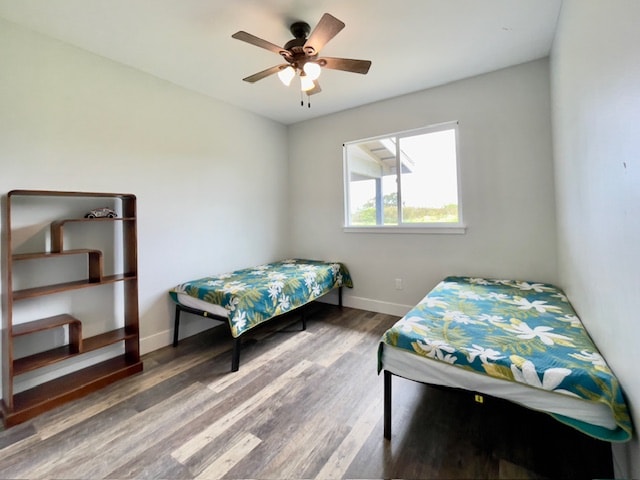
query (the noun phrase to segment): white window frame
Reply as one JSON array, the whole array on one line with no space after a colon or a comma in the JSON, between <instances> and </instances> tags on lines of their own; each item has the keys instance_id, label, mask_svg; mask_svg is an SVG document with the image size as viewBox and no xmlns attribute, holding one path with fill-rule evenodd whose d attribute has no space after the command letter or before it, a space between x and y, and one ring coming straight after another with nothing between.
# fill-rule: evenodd
<instances>
[{"instance_id":1,"label":"white window frame","mask_svg":"<svg viewBox=\"0 0 640 480\"><path fill-rule=\"evenodd\" d=\"M349 233L414 233L437 234L465 234L466 228L463 219L462 197L461 193L460 144L458 121L451 121L411 130L376 136L343 143L343 168L344 190L344 218L343 231ZM402 223L402 199L402 175L398 174L397 178L398 186L398 225L382 225L358 226L350 225L350 199L349 195L350 175L347 146L355 144L392 137L397 139L453 129L455 131L456 147L456 170L458 217L458 223L439 223L435 222L427 223ZM396 140L396 171L401 173L400 164L401 159L399 154L400 142Z\"/></svg>"}]
</instances>

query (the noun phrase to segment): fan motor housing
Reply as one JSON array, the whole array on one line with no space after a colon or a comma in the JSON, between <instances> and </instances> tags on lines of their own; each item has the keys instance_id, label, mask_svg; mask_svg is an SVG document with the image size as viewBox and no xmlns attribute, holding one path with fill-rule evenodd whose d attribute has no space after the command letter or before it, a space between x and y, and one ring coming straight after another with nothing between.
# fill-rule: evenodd
<instances>
[{"instance_id":1,"label":"fan motor housing","mask_svg":"<svg viewBox=\"0 0 640 480\"><path fill-rule=\"evenodd\" d=\"M289 29L295 38L287 42L284 46L284 51L280 53L289 63L302 65L306 60L307 55L303 48L311 31L310 24L301 21L292 23Z\"/></svg>"},{"instance_id":2,"label":"fan motor housing","mask_svg":"<svg viewBox=\"0 0 640 480\"><path fill-rule=\"evenodd\" d=\"M302 48L306 42L306 38L296 38L289 41L284 45L284 49L292 51L295 53L294 49L298 48L300 52L303 52L303 48Z\"/></svg>"},{"instance_id":3,"label":"fan motor housing","mask_svg":"<svg viewBox=\"0 0 640 480\"><path fill-rule=\"evenodd\" d=\"M294 22L290 27L290 31L296 39L301 39L299 38L306 39L311 31L310 25L308 23L302 21Z\"/></svg>"}]
</instances>

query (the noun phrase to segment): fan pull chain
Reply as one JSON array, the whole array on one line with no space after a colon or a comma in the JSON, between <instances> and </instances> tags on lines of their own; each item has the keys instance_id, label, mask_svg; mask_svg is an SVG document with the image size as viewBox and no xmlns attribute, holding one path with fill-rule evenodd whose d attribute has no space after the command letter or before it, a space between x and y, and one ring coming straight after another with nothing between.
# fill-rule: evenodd
<instances>
[{"instance_id":1,"label":"fan pull chain","mask_svg":"<svg viewBox=\"0 0 640 480\"><path fill-rule=\"evenodd\" d=\"M301 98L300 99L300 103L301 107L304 107L304 98L303 96L304 94L301 90L300 94ZM307 104L308 108L311 108L310 99L310 95L307 94Z\"/></svg>"}]
</instances>

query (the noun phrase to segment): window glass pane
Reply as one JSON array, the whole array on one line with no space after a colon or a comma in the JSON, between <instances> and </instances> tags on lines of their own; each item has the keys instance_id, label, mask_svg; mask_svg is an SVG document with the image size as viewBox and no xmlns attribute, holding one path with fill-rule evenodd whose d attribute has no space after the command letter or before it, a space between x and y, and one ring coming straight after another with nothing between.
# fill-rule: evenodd
<instances>
[{"instance_id":1,"label":"window glass pane","mask_svg":"<svg viewBox=\"0 0 640 480\"><path fill-rule=\"evenodd\" d=\"M389 139L379 139L371 141L346 145L347 162L349 175L348 195L349 201L348 212L350 225L358 226L397 225L398 218L397 203L397 184L395 154L395 144Z\"/></svg>"},{"instance_id":2,"label":"window glass pane","mask_svg":"<svg viewBox=\"0 0 640 480\"><path fill-rule=\"evenodd\" d=\"M456 142L456 133L454 129L445 130L400 138L401 182L402 216L403 223L455 223L459 222L458 207Z\"/></svg>"},{"instance_id":3,"label":"window glass pane","mask_svg":"<svg viewBox=\"0 0 640 480\"><path fill-rule=\"evenodd\" d=\"M457 172L457 124L451 123L349 143L344 146L345 162L346 226L366 227L385 226L414 226L418 225L440 227L461 226L462 213L459 198Z\"/></svg>"},{"instance_id":4,"label":"window glass pane","mask_svg":"<svg viewBox=\"0 0 640 480\"><path fill-rule=\"evenodd\" d=\"M370 225L376 225L376 213L375 208L368 205L370 199L375 198L375 193L376 189L375 180L368 178L361 178L352 174L350 186L350 224L359 226Z\"/></svg>"}]
</instances>

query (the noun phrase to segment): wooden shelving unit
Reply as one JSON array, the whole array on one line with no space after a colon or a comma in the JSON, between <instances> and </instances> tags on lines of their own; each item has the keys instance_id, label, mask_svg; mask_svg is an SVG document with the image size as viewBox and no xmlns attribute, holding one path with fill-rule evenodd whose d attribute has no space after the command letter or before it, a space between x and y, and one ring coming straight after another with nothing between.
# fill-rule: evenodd
<instances>
[{"instance_id":1,"label":"wooden shelving unit","mask_svg":"<svg viewBox=\"0 0 640 480\"><path fill-rule=\"evenodd\" d=\"M139 327L138 308L136 198L129 194L27 190L14 190L7 194L5 201L3 240L3 360L2 364L3 394L1 409L5 427L13 426L57 406L103 387L117 380L141 371L143 367L139 351ZM83 337L82 321L66 313L14 324L14 308L20 301L82 289L117 283L123 282L123 298L124 326L86 338ZM118 201L122 211L120 218L52 218L50 224L50 250L41 252L15 253L16 247L12 241L13 203L24 199L41 200L43 204L70 199L86 199L87 210L95 207L96 199ZM121 236L114 241L121 242L122 260L117 273L104 275L103 251L89 248L64 249L65 227L72 223L79 223L88 227L103 222L122 225ZM42 262L48 259L82 257L87 259L86 278L14 290L14 265L26 261ZM16 377L69 359L73 360L87 353L96 351L119 343L124 343L123 353L109 359L41 383L18 393L14 391ZM16 338L62 328L68 328L68 344L21 357L15 352L14 343Z\"/></svg>"}]
</instances>

